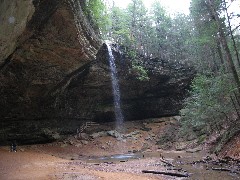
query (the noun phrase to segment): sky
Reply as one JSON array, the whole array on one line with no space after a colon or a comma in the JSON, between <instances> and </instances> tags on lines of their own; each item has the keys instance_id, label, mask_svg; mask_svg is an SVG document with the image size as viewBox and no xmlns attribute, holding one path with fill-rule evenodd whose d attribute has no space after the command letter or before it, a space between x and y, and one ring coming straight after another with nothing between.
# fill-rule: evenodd
<instances>
[{"instance_id":1,"label":"sky","mask_svg":"<svg viewBox=\"0 0 240 180\"><path fill-rule=\"evenodd\" d=\"M180 12L185 14L189 14L189 10L190 2L192 0L159 0L159 1L163 7L165 7L168 12L173 15L175 13ZM114 0L115 1L115 5L123 8L127 7L127 6L131 0ZM143 0L144 3L147 8L150 8L152 3L155 1L153 0ZM109 2L114 1L112 0L108 0Z\"/></svg>"},{"instance_id":2,"label":"sky","mask_svg":"<svg viewBox=\"0 0 240 180\"><path fill-rule=\"evenodd\" d=\"M168 12L172 15L173 15L179 12L188 15L189 13L190 1L192 0L157 0L163 5L161 6L165 7ZM105 0L111 3L113 1L115 2L115 5L124 8L128 7L127 6L131 1L132 0ZM234 0L229 10L232 12L240 12L240 0ZM154 0L143 0L144 3L147 8L150 8ZM227 2L231 2L231 0L227 0Z\"/></svg>"},{"instance_id":3,"label":"sky","mask_svg":"<svg viewBox=\"0 0 240 180\"><path fill-rule=\"evenodd\" d=\"M229 6L228 11L229 14L233 13L237 14L235 13L239 14L240 12L240 0L237 0L230 3L228 0L229 3L226 5ZM236 27L237 26L239 25L240 18L235 17L235 19L234 17L231 21L232 25Z\"/></svg>"},{"instance_id":4,"label":"sky","mask_svg":"<svg viewBox=\"0 0 240 180\"><path fill-rule=\"evenodd\" d=\"M191 0L158 0L161 4L162 6L166 8L166 9L169 14L170 15L174 17L176 13L183 13L187 15L190 13L189 10ZM228 7L229 13L235 12L233 13L239 13L240 11L240 0L236 0L234 1L230 0L226 0L227 4L228 2L227 6L230 5L229 9ZM110 4L114 1L116 6L124 8L128 7L126 6L133 0L104 0L106 1ZM155 1L153 0L143 0L144 3L147 8L150 8L152 3ZM231 20L233 27L236 27L238 24L239 26L239 18L236 18Z\"/></svg>"}]
</instances>

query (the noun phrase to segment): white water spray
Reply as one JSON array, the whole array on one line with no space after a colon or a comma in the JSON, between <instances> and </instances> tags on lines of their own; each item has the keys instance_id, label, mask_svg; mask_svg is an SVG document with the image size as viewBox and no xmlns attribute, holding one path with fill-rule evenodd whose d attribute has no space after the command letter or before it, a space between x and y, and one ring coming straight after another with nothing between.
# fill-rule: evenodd
<instances>
[{"instance_id":1,"label":"white water spray","mask_svg":"<svg viewBox=\"0 0 240 180\"><path fill-rule=\"evenodd\" d=\"M122 113L121 104L121 97L119 85L117 73L115 61L115 59L112 53L112 51L110 45L106 43L108 50L109 57L109 61L111 72L112 87L113 91L114 99L114 106L115 114L116 124L116 128L120 130L123 124L124 118Z\"/></svg>"}]
</instances>

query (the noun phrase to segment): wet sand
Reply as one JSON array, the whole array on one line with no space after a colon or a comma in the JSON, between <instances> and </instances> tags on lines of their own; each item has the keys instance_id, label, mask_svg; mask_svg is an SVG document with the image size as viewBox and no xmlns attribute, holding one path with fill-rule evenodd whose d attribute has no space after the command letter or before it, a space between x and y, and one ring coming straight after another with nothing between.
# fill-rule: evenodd
<instances>
[{"instance_id":1,"label":"wet sand","mask_svg":"<svg viewBox=\"0 0 240 180\"><path fill-rule=\"evenodd\" d=\"M72 179L93 180L97 179L116 180L138 180L153 180L157 179L160 180L164 178L158 177L154 177L151 175L142 175L132 173L120 172L107 172L109 168L102 169L100 170L96 167L88 166L81 161L76 161L66 160L46 154L32 151L33 150L26 150L26 152L9 152L5 147L0 149L0 179L3 180L44 180L67 179Z\"/></svg>"}]
</instances>

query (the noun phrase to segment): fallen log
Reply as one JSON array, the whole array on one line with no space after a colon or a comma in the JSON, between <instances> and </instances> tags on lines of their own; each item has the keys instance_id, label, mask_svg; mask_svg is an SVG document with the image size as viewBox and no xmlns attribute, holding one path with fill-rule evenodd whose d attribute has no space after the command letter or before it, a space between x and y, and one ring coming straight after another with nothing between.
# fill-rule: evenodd
<instances>
[{"instance_id":1,"label":"fallen log","mask_svg":"<svg viewBox=\"0 0 240 180\"><path fill-rule=\"evenodd\" d=\"M233 173L239 174L239 172L231 169L225 168L216 168L212 167L212 170L221 171L225 171Z\"/></svg>"},{"instance_id":2,"label":"fallen log","mask_svg":"<svg viewBox=\"0 0 240 180\"><path fill-rule=\"evenodd\" d=\"M172 176L179 177L189 177L189 174L178 173L174 172L159 171L147 170L142 170L142 173L146 173L159 174Z\"/></svg>"},{"instance_id":3,"label":"fallen log","mask_svg":"<svg viewBox=\"0 0 240 180\"><path fill-rule=\"evenodd\" d=\"M230 169L224 168L216 168L212 167L212 170L221 171L232 171Z\"/></svg>"}]
</instances>

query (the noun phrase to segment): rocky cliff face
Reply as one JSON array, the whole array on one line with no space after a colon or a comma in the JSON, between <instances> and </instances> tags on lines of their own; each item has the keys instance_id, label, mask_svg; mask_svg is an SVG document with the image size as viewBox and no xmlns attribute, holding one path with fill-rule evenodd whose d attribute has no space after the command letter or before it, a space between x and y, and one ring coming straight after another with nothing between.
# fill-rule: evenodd
<instances>
[{"instance_id":1,"label":"rocky cliff face","mask_svg":"<svg viewBox=\"0 0 240 180\"><path fill-rule=\"evenodd\" d=\"M98 52L102 43L98 36L91 27L84 16L80 6L71 6L78 1L52 0L15 0L11 1L3 0L0 4L0 16L1 20L0 35L0 115L1 122L0 131L0 143L7 143L14 139L21 143L35 143L51 141L59 137L59 134L73 133L84 121L114 121L113 99L107 48L104 44ZM173 115L177 114L181 106L191 79L194 73L187 67L180 65L168 63L158 59L145 59L141 57L149 74L150 81L139 81L131 66L131 58L117 51L113 51L116 59L122 98L122 105L125 119L130 120Z\"/></svg>"},{"instance_id":2,"label":"rocky cliff face","mask_svg":"<svg viewBox=\"0 0 240 180\"><path fill-rule=\"evenodd\" d=\"M116 60L116 64L118 72L121 95L121 104L125 120L135 120L158 117L171 116L177 115L182 107L183 100L187 96L187 92L191 81L194 76L194 71L192 68L182 64L165 62L164 60L159 59L147 58L140 56L134 60L142 62L142 67L144 67L148 74L149 80L140 80L136 77L138 72L132 67L132 59L125 53L121 52L121 49L116 49L116 47L112 46L113 54ZM58 93L58 98L60 98L59 108L64 107L62 113L65 111L65 116L75 118L105 122L108 121L114 121L115 117L113 103L113 96L111 82L110 69L108 60L109 58L107 47L105 43L98 52L96 61L86 68L88 73L82 73L82 76L77 77L72 80L67 89L62 93Z\"/></svg>"},{"instance_id":3,"label":"rocky cliff face","mask_svg":"<svg viewBox=\"0 0 240 180\"><path fill-rule=\"evenodd\" d=\"M11 54L12 54L18 45L18 39L23 33L25 29L27 24L30 20L32 17L35 10L35 8L31 0L14 0L10 1L4 0L0 2L0 18L1 16L0 23L1 21L0 28L0 63L2 64L7 57Z\"/></svg>"},{"instance_id":4,"label":"rocky cliff face","mask_svg":"<svg viewBox=\"0 0 240 180\"><path fill-rule=\"evenodd\" d=\"M46 100L45 95L52 91L62 79L69 76L79 68L95 59L96 54L101 44L100 40L89 25L80 8L74 9L74 12L78 11L81 17L75 17L70 2L63 0L12 0L14 1L2 0L0 4L1 11L0 12L0 69L0 113L1 123L0 138L2 142L7 140L16 139L29 139L29 143L33 139L40 141L44 141L48 138L43 128L49 127L50 129L55 126L55 122L49 122L49 119L56 116L50 112L48 114L43 111L49 107L43 107ZM77 21L77 18L81 18L81 22ZM89 33L93 37L88 37ZM35 136L31 133L35 131Z\"/></svg>"}]
</instances>

